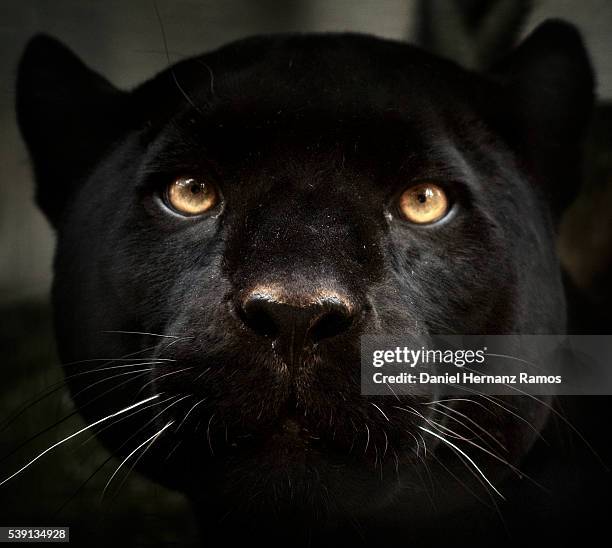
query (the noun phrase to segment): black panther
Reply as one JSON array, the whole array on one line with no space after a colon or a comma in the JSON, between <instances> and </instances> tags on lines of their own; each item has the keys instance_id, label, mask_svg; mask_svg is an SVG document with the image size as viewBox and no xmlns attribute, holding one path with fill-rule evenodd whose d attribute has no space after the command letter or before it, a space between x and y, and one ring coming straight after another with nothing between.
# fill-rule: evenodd
<instances>
[{"instance_id":1,"label":"black panther","mask_svg":"<svg viewBox=\"0 0 612 548\"><path fill-rule=\"evenodd\" d=\"M359 338L366 333L426 337L430 334L565 333L566 305L555 241L558 219L578 189L580 146L593 103L593 74L578 31L566 23L550 20L535 30L513 53L486 73L475 73L403 43L354 34L272 35L241 40L204 55L183 60L131 91L119 91L53 38L40 35L30 41L18 70L17 117L30 152L37 183L36 200L57 233L53 298L58 346L74 403L112 453L158 482L184 492L191 499L205 538L230 540L243 535L316 542L351 534L366 540L410 532L412 538L429 535L478 500L498 505L550 416L549 402L517 397L483 398L366 397L360 394ZM429 480L445 485L434 510L427 502Z\"/></svg>"}]
</instances>

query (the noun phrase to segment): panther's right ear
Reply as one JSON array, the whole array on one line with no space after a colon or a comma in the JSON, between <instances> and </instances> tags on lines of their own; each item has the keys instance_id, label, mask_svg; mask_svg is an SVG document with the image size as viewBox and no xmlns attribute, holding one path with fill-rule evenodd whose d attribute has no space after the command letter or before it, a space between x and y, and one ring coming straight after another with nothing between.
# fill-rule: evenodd
<instances>
[{"instance_id":1,"label":"panther's right ear","mask_svg":"<svg viewBox=\"0 0 612 548\"><path fill-rule=\"evenodd\" d=\"M29 149L37 182L36 201L55 227L71 193L108 147L124 130L127 93L121 92L101 76L87 67L66 47L58 41L46 35L36 35L28 44L19 65L17 80L17 118L24 139Z\"/></svg>"},{"instance_id":2,"label":"panther's right ear","mask_svg":"<svg viewBox=\"0 0 612 548\"><path fill-rule=\"evenodd\" d=\"M543 23L524 40L514 52L492 69L489 75L502 84L503 94L499 95L503 103L496 106L510 139L517 144L521 154L531 165L547 195L556 217L570 204L579 190L581 146L589 124L594 101L594 74L587 51L579 32L573 25L557 20L550 20Z\"/></svg>"}]
</instances>

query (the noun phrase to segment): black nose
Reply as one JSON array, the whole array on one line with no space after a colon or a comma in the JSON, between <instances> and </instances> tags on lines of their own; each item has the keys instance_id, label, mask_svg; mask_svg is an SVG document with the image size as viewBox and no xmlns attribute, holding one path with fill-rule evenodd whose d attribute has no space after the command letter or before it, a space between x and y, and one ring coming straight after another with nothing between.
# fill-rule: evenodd
<instances>
[{"instance_id":1,"label":"black nose","mask_svg":"<svg viewBox=\"0 0 612 548\"><path fill-rule=\"evenodd\" d=\"M240 310L240 315L244 323L257 334L276 340L293 350L341 334L350 328L355 318L356 307L346 298L336 293L327 293L322 296L310 297L303 295L288 297L284 295L280 297L274 292L253 289L242 299Z\"/></svg>"}]
</instances>

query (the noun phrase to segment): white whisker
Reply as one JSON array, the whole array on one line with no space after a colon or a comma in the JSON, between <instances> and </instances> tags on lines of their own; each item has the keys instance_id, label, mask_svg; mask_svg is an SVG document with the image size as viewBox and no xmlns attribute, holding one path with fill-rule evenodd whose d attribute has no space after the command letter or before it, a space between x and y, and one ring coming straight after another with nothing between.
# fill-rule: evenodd
<instances>
[{"instance_id":1,"label":"white whisker","mask_svg":"<svg viewBox=\"0 0 612 548\"><path fill-rule=\"evenodd\" d=\"M141 407L135 411L124 416L119 419L108 424L99 430L95 432L80 444L82 446L86 444L90 441L98 436L104 431L131 417L148 409L161 405L177 398L177 396L175 395L164 399L148 405Z\"/></svg>"},{"instance_id":2,"label":"white whisker","mask_svg":"<svg viewBox=\"0 0 612 548\"><path fill-rule=\"evenodd\" d=\"M207 429L207 439L210 451L212 456L214 456L214 451L212 446L211 435L210 430L212 422L215 416L215 413L213 413L210 418L208 422Z\"/></svg>"},{"instance_id":3,"label":"white whisker","mask_svg":"<svg viewBox=\"0 0 612 548\"><path fill-rule=\"evenodd\" d=\"M474 468L484 480L503 501L505 498L498 490L482 471L471 457L464 451L443 436L436 433L430 430L419 425L418 428L432 435L440 440L444 443L448 445L458 453L464 457Z\"/></svg>"},{"instance_id":4,"label":"white whisker","mask_svg":"<svg viewBox=\"0 0 612 548\"><path fill-rule=\"evenodd\" d=\"M154 442L168 427L172 425L174 421L170 421L161 429L152 436L139 445L131 452L127 456L119 465L109 479L106 484L103 490L101 498L103 498L109 486L113 479L125 463L140 449L145 445L150 442Z\"/></svg>"},{"instance_id":5,"label":"white whisker","mask_svg":"<svg viewBox=\"0 0 612 548\"><path fill-rule=\"evenodd\" d=\"M490 439L500 447L503 451L508 452L507 448L491 433L468 416L456 410L450 406L439 404L443 408L449 410L449 412L462 417L472 424L482 432ZM434 407L434 411L443 415L456 422L473 433L484 442L485 440L464 423L448 413Z\"/></svg>"},{"instance_id":6,"label":"white whisker","mask_svg":"<svg viewBox=\"0 0 612 548\"><path fill-rule=\"evenodd\" d=\"M75 374L76 375L71 375L65 378L72 378L96 372L107 371L111 370L120 369L150 365L159 365L164 362L156 361L152 361L150 362L140 362L128 364L98 368Z\"/></svg>"},{"instance_id":7,"label":"white whisker","mask_svg":"<svg viewBox=\"0 0 612 548\"><path fill-rule=\"evenodd\" d=\"M158 376L144 384L139 391L140 394L147 386L148 386L158 381L163 378L183 372L194 368L192 367L187 367Z\"/></svg>"},{"instance_id":8,"label":"white whisker","mask_svg":"<svg viewBox=\"0 0 612 548\"><path fill-rule=\"evenodd\" d=\"M132 334L149 336L153 336L163 338L167 338L178 339L179 337L174 335L170 335L160 334L149 332L132 331L114 330L109 330L107 331L103 331L103 333L114 334Z\"/></svg>"},{"instance_id":9,"label":"white whisker","mask_svg":"<svg viewBox=\"0 0 612 548\"><path fill-rule=\"evenodd\" d=\"M391 422L388 417L376 403L370 402L370 404L376 408L383 416L388 422Z\"/></svg>"},{"instance_id":10,"label":"white whisker","mask_svg":"<svg viewBox=\"0 0 612 548\"><path fill-rule=\"evenodd\" d=\"M158 398L161 394L161 393L147 398L104 417L66 437L47 448L14 473L0 482L0 487L25 470L49 452L73 438L105 421L129 411L154 399Z\"/></svg>"},{"instance_id":11,"label":"white whisker","mask_svg":"<svg viewBox=\"0 0 612 548\"><path fill-rule=\"evenodd\" d=\"M189 416L191 413L195 408L206 400L205 397L194 404L189 410L181 422L176 429L175 432L179 432L178 431L186 421Z\"/></svg>"}]
</instances>

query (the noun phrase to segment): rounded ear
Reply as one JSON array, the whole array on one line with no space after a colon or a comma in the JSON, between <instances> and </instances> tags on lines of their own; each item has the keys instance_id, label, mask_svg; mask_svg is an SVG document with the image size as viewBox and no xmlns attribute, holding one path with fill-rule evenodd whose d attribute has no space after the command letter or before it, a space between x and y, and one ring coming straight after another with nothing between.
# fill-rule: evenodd
<instances>
[{"instance_id":1,"label":"rounded ear","mask_svg":"<svg viewBox=\"0 0 612 548\"><path fill-rule=\"evenodd\" d=\"M36 35L28 44L18 67L17 84L17 115L19 126L30 153L37 183L36 194L37 202L52 224L56 224L70 193L122 131L124 123L123 113L126 94L118 90L102 77L84 65L71 51L58 41L46 35Z\"/></svg>"},{"instance_id":2,"label":"rounded ear","mask_svg":"<svg viewBox=\"0 0 612 548\"><path fill-rule=\"evenodd\" d=\"M552 201L553 210L559 213L574 198L579 186L580 160L580 146L589 123L594 101L594 77L590 62L581 37L574 26L558 20L549 20L540 25L511 55L492 69L491 76L503 85L503 100L506 104L503 124L510 129L511 138L532 167L538 180L542 181Z\"/></svg>"}]
</instances>

